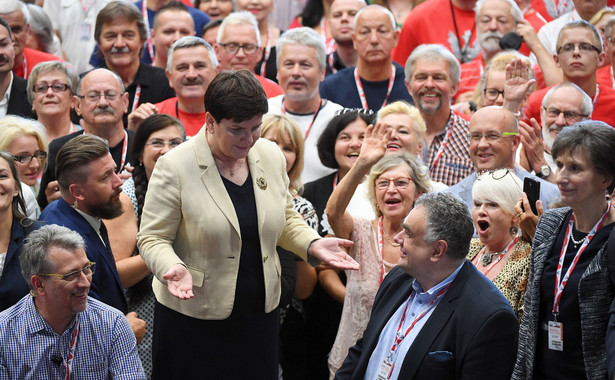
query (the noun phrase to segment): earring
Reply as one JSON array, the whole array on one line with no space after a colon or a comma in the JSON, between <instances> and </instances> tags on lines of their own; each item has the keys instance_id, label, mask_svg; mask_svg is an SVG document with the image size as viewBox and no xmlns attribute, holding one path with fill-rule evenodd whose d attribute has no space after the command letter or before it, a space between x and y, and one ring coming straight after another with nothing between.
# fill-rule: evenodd
<instances>
[{"instance_id":1,"label":"earring","mask_svg":"<svg viewBox=\"0 0 615 380\"><path fill-rule=\"evenodd\" d=\"M510 234L513 235L517 235L518 231L518 228L514 226L513 225L510 229Z\"/></svg>"},{"instance_id":2,"label":"earring","mask_svg":"<svg viewBox=\"0 0 615 380\"><path fill-rule=\"evenodd\" d=\"M78 202L75 198L73 205L71 206L75 209L79 208L78 207Z\"/></svg>"}]
</instances>

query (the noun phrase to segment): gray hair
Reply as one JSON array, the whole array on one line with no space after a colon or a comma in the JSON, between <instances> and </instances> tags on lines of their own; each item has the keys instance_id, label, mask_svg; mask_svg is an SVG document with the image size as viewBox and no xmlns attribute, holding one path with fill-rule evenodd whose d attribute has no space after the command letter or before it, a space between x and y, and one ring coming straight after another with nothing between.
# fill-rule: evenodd
<instances>
[{"instance_id":1,"label":"gray hair","mask_svg":"<svg viewBox=\"0 0 615 380\"><path fill-rule=\"evenodd\" d=\"M423 44L414 49L412 53L408 58L405 65L405 77L407 82L410 83L411 81L415 63L419 59L433 62L442 60L448 63L449 75L453 85L457 85L460 80L460 72L461 70L459 62L455 56L447 49L443 45L437 44Z\"/></svg>"},{"instance_id":2,"label":"gray hair","mask_svg":"<svg viewBox=\"0 0 615 380\"><path fill-rule=\"evenodd\" d=\"M511 13L516 23L523 20L523 13L517 4L514 0L496 0L501 1L507 3L511 8ZM495 0L478 0L475 5L474 10L476 17L476 21L478 25L479 19L479 14L481 9L484 4L490 1L497 1Z\"/></svg>"},{"instance_id":3,"label":"gray hair","mask_svg":"<svg viewBox=\"0 0 615 380\"><path fill-rule=\"evenodd\" d=\"M593 111L593 104L592 100L580 87L573 83L569 82L565 82L555 86L548 90L543 99L542 103L542 107L547 108L549 104L552 95L557 89L569 87L577 91L582 98L581 111L582 115L591 115ZM585 117L586 120L589 116Z\"/></svg>"},{"instance_id":4,"label":"gray hair","mask_svg":"<svg viewBox=\"0 0 615 380\"><path fill-rule=\"evenodd\" d=\"M120 76L114 72L110 70L103 68L99 68L91 71L87 74L82 77L79 82L76 89L75 94L78 95L82 95L81 90L82 84L85 78L91 73L95 71L102 70L112 75L120 85L121 91L123 93L125 92L125 88L122 80Z\"/></svg>"},{"instance_id":5,"label":"gray hair","mask_svg":"<svg viewBox=\"0 0 615 380\"><path fill-rule=\"evenodd\" d=\"M443 240L448 244L447 255L456 260L463 260L466 256L469 250L470 241L474 232L474 228L472 220L465 203L455 195L445 192L438 192L423 194L415 203L415 208L424 207L426 215L426 228L424 240L428 243L432 243L438 240Z\"/></svg>"},{"instance_id":6,"label":"gray hair","mask_svg":"<svg viewBox=\"0 0 615 380\"><path fill-rule=\"evenodd\" d=\"M49 17L42 8L34 4L27 4L28 9L31 17L30 24L30 33L33 33L41 44L44 51L48 53L54 53L60 50L59 42L56 40L52 23Z\"/></svg>"},{"instance_id":7,"label":"gray hair","mask_svg":"<svg viewBox=\"0 0 615 380\"><path fill-rule=\"evenodd\" d=\"M276 44L277 66L279 69L280 65L281 53L285 45L290 44L308 46L314 48L316 51L316 57L318 61L319 67L321 70L326 67L326 56L324 39L311 28L305 27L300 27L289 30L280 36Z\"/></svg>"},{"instance_id":8,"label":"gray hair","mask_svg":"<svg viewBox=\"0 0 615 380\"><path fill-rule=\"evenodd\" d=\"M30 25L30 13L26 4L21 1L17 0L2 0L0 3L0 14L13 13L11 12L20 11L23 16L24 21L26 25Z\"/></svg>"},{"instance_id":9,"label":"gray hair","mask_svg":"<svg viewBox=\"0 0 615 380\"><path fill-rule=\"evenodd\" d=\"M34 98L33 89L39 78L43 74L56 71L63 73L66 77L71 94L75 94L79 83L79 78L78 76L69 64L58 61L48 61L37 64L33 69L28 78L27 91L27 95L31 104Z\"/></svg>"},{"instance_id":10,"label":"gray hair","mask_svg":"<svg viewBox=\"0 0 615 380\"><path fill-rule=\"evenodd\" d=\"M604 122L592 120L585 120L563 129L557 136L554 141L551 150L554 161L560 156L567 155L573 156L586 152L589 156L591 162L596 172L602 175L611 177L612 181L606 190L610 195L615 187L615 155L615 129Z\"/></svg>"},{"instance_id":11,"label":"gray hair","mask_svg":"<svg viewBox=\"0 0 615 380\"><path fill-rule=\"evenodd\" d=\"M416 188L416 191L421 194L429 192L431 188L429 175L427 171L421 164L416 156L407 152L402 153L386 155L375 164L370 171L367 181L368 191L368 197L376 216L380 217L382 214L377 206L375 192L375 183L379 176L390 169L397 167L404 164L408 166L410 176Z\"/></svg>"},{"instance_id":12,"label":"gray hair","mask_svg":"<svg viewBox=\"0 0 615 380\"><path fill-rule=\"evenodd\" d=\"M246 24L252 27L253 31L254 30L258 46L261 46L260 34L257 21L254 15L247 11L239 11L230 13L227 17L225 17L219 28L216 41L218 43L222 42L221 40L225 30L228 25L233 25Z\"/></svg>"},{"instance_id":13,"label":"gray hair","mask_svg":"<svg viewBox=\"0 0 615 380\"><path fill-rule=\"evenodd\" d=\"M178 49L189 48L193 47L202 46L206 48L209 58L214 69L216 69L218 65L218 61L214 50L209 43L199 37L193 36L186 36L179 39L172 44L168 52L167 61L167 71L172 73L173 69L173 55L174 51Z\"/></svg>"},{"instance_id":14,"label":"gray hair","mask_svg":"<svg viewBox=\"0 0 615 380\"><path fill-rule=\"evenodd\" d=\"M353 21L353 31L356 31L357 23L357 21L361 13L367 9L372 9L377 8L382 10L389 18L391 22L391 26L395 32L396 29L397 31L397 27L394 16L390 10L380 5L376 4L372 4L370 5L366 5L368 6L362 8L357 12Z\"/></svg>"},{"instance_id":15,"label":"gray hair","mask_svg":"<svg viewBox=\"0 0 615 380\"><path fill-rule=\"evenodd\" d=\"M20 264L22 273L31 290L34 290L30 280L33 275L53 273L55 269L54 264L50 262L48 255L51 248L55 247L71 251L75 251L81 249L85 250L85 243L83 238L76 232L65 227L53 224L48 224L30 233L26 239L20 257Z\"/></svg>"}]
</instances>

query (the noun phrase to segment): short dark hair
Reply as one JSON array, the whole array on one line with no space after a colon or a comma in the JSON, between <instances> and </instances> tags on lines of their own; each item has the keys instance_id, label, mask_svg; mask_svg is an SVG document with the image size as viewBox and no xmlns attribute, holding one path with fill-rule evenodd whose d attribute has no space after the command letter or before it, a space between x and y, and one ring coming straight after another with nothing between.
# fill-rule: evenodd
<instances>
[{"instance_id":1,"label":"short dark hair","mask_svg":"<svg viewBox=\"0 0 615 380\"><path fill-rule=\"evenodd\" d=\"M342 113L332 118L327 125L325 129L320 136L317 143L318 154L322 164L327 167L338 170L339 166L335 158L335 144L339 133L351 123L358 119L362 119L367 125L374 124L376 119L376 115L372 113L366 113L356 110Z\"/></svg>"},{"instance_id":2,"label":"short dark hair","mask_svg":"<svg viewBox=\"0 0 615 380\"><path fill-rule=\"evenodd\" d=\"M155 28L157 24L158 16L166 11L183 11L187 13L191 16L189 11L187 7L182 2L174 0L173 0L161 6L155 14L153 22L153 27Z\"/></svg>"},{"instance_id":3,"label":"short dark hair","mask_svg":"<svg viewBox=\"0 0 615 380\"><path fill-rule=\"evenodd\" d=\"M474 231L473 222L466 205L463 201L453 194L444 192L422 194L415 203L415 208L422 207L425 209L426 217L426 226L424 239L428 244L438 240L445 240L448 246L446 254L450 257L457 260L463 260L468 253L470 244Z\"/></svg>"},{"instance_id":4,"label":"short dark hair","mask_svg":"<svg viewBox=\"0 0 615 380\"><path fill-rule=\"evenodd\" d=\"M214 28L219 27L222 23L223 19L215 19L217 20L212 20L203 26L201 35L202 33L203 37L207 31Z\"/></svg>"},{"instance_id":5,"label":"short dark hair","mask_svg":"<svg viewBox=\"0 0 615 380\"><path fill-rule=\"evenodd\" d=\"M576 123L572 126L564 128L557 136L554 141L551 151L554 160L561 156L566 155L574 156L576 154L587 152L596 172L602 175L610 176L614 179L607 189L608 193L611 193L615 187L615 130L610 126L604 122L593 120L587 120Z\"/></svg>"},{"instance_id":6,"label":"short dark hair","mask_svg":"<svg viewBox=\"0 0 615 380\"><path fill-rule=\"evenodd\" d=\"M147 39L147 31L143 17L141 13L134 4L120 0L118 1L113 1L107 4L98 14L96 19L94 35L97 42L100 43L100 39L103 25L111 22L117 19L124 19L130 22L136 22L137 28L142 42L144 43Z\"/></svg>"},{"instance_id":7,"label":"short dark hair","mask_svg":"<svg viewBox=\"0 0 615 380\"><path fill-rule=\"evenodd\" d=\"M211 82L206 92L204 101L206 111L211 114L217 123L224 119L240 122L247 120L259 115L264 115L268 110L268 104L266 95L261 85L252 72L244 69L235 72L231 71L224 71L218 74Z\"/></svg>"},{"instance_id":8,"label":"short dark hair","mask_svg":"<svg viewBox=\"0 0 615 380\"><path fill-rule=\"evenodd\" d=\"M56 176L61 191L67 191L71 184L81 184L87 181L90 171L88 166L93 161L109 154L109 150L107 141L95 135L87 134L83 134L72 139L64 144L60 149L56 158Z\"/></svg>"},{"instance_id":9,"label":"short dark hair","mask_svg":"<svg viewBox=\"0 0 615 380\"><path fill-rule=\"evenodd\" d=\"M7 21L0 17L0 25L4 26L5 28L8 32L9 37L12 41L12 33L10 27L10 26Z\"/></svg>"}]
</instances>

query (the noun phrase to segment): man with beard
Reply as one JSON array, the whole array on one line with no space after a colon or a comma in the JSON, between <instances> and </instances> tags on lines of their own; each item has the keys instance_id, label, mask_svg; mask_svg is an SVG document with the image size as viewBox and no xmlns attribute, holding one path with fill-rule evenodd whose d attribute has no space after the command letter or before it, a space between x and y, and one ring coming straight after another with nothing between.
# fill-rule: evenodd
<instances>
[{"instance_id":1,"label":"man with beard","mask_svg":"<svg viewBox=\"0 0 615 380\"><path fill-rule=\"evenodd\" d=\"M370 5L360 10L356 15L352 36L353 43L358 55L356 67L349 67L327 77L320 86L320 95L345 107L370 109L376 112L384 106L398 100L413 101L404 85L404 75L403 68L392 60L391 55L393 48L397 45L399 33L397 29L394 17L388 9L378 5Z\"/></svg>"},{"instance_id":2,"label":"man with beard","mask_svg":"<svg viewBox=\"0 0 615 380\"><path fill-rule=\"evenodd\" d=\"M147 30L142 15L134 5L121 1L112 1L97 14L94 36L99 46L99 52L104 56L104 62L101 68L107 68L119 75L128 94L128 109L133 112L139 105L147 102L156 103L175 96L174 91L170 88L163 69L150 66L141 62L140 58L147 35ZM127 116L122 121L127 125Z\"/></svg>"},{"instance_id":3,"label":"man with beard","mask_svg":"<svg viewBox=\"0 0 615 380\"><path fill-rule=\"evenodd\" d=\"M335 0L331 5L329 23L329 30L336 44L336 49L326 57L327 66L326 71L326 75L332 74L347 67L355 66L357 61L357 52L353 45L352 36L353 25L355 17L359 10L367 6L363 0Z\"/></svg>"},{"instance_id":4,"label":"man with beard","mask_svg":"<svg viewBox=\"0 0 615 380\"><path fill-rule=\"evenodd\" d=\"M502 50L499 45L500 41L505 34L516 31L516 23L523 21L523 15L517 4L512 0L479 0L476 4L475 10L476 16L477 38L480 48L480 54L473 60L469 62L461 64L461 78L458 91L455 98L462 97L466 93L472 99L474 90L480 79L481 75L493 56Z\"/></svg>"},{"instance_id":5,"label":"man with beard","mask_svg":"<svg viewBox=\"0 0 615 380\"><path fill-rule=\"evenodd\" d=\"M125 91L121 80L116 74L106 69L95 69L81 79L74 97L75 110L82 119L83 130L67 135L52 141L49 145L48 166L42 176L39 195L37 199L42 210L50 202L60 197L59 187L56 178L56 157L60 148L69 141L84 133L91 134L104 138L109 143L111 155L116 165L115 173L121 173L132 160L131 144L134 132L125 130L122 120L122 115L126 112L128 105L128 95Z\"/></svg>"},{"instance_id":6,"label":"man with beard","mask_svg":"<svg viewBox=\"0 0 615 380\"><path fill-rule=\"evenodd\" d=\"M185 129L186 136L190 137L196 135L205 123L205 112L204 97L209 84L215 76L218 63L214 50L209 44L199 37L190 36L181 38L172 45L169 51L166 74L170 85L175 91L177 96L155 104L147 103L141 105L128 116L128 128L136 130L141 122L153 114L162 113L176 117L181 121Z\"/></svg>"},{"instance_id":7,"label":"man with beard","mask_svg":"<svg viewBox=\"0 0 615 380\"><path fill-rule=\"evenodd\" d=\"M535 119L531 119L531 126L524 122L520 122L519 133L521 137L522 148L521 153L521 163L527 170L532 171L539 177L555 184L555 171L557 167L551 155L551 148L555 138L563 128L587 119L593 113L592 99L575 84L566 82L551 88L546 94L542 102L541 114L542 128Z\"/></svg>"},{"instance_id":8,"label":"man with beard","mask_svg":"<svg viewBox=\"0 0 615 380\"><path fill-rule=\"evenodd\" d=\"M457 91L460 77L460 66L455 56L442 45L430 44L417 47L407 60L405 68L406 85L426 124L426 131L425 135L426 149L423 149L423 161L427 166L432 180L452 186L473 172L473 164L470 158L469 143L467 139L469 123L451 110L450 105L450 100Z\"/></svg>"},{"instance_id":9,"label":"man with beard","mask_svg":"<svg viewBox=\"0 0 615 380\"><path fill-rule=\"evenodd\" d=\"M342 107L338 104L326 99L321 98L319 91L319 84L324 79L325 65L325 49L324 40L311 28L303 27L289 30L279 38L276 45L277 57L277 78L285 94L268 99L269 114L284 114L298 125L304 137L305 157L314 158L305 160L302 175L302 182L306 183L330 174L333 170L324 166L318 159L317 141L329 122Z\"/></svg>"},{"instance_id":10,"label":"man with beard","mask_svg":"<svg viewBox=\"0 0 615 380\"><path fill-rule=\"evenodd\" d=\"M127 306L122 287L110 246L106 227L101 219L114 219L123 213L120 197L122 181L115 172L116 165L109 151L106 141L97 136L85 134L69 141L59 150L56 161L59 186L61 197L47 206L41 215L39 220L63 226L79 233L84 238L86 245L86 253L89 260L96 263L97 269L93 276L89 295L115 308L126 314Z\"/></svg>"}]
</instances>

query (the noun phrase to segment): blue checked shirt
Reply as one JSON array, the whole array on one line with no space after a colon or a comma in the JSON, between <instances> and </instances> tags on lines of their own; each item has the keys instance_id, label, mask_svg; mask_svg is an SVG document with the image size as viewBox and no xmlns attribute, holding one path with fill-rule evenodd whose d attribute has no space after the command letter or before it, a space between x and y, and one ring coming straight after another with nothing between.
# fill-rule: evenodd
<instances>
[{"instance_id":1,"label":"blue checked shirt","mask_svg":"<svg viewBox=\"0 0 615 380\"><path fill-rule=\"evenodd\" d=\"M70 379L146 379L137 351L135 337L127 320L121 312L95 299L88 297L86 310L77 315L62 334L58 335L36 310L32 297L28 294L12 307L0 313L0 380L11 379L27 380L66 379L66 365L58 361L57 357L67 358L69 351L72 334L78 317L79 328Z\"/></svg>"},{"instance_id":2,"label":"blue checked shirt","mask_svg":"<svg viewBox=\"0 0 615 380\"><path fill-rule=\"evenodd\" d=\"M441 182L449 186L453 186L458 182L469 175L474 171L474 166L469 153L469 142L467 136L469 132L469 122L452 112L447 124L443 131L439 134L435 136L428 148L423 150L423 159L430 171L430 177L432 181ZM442 143L450 129L452 130L445 147L441 156L437 161L435 167L432 167Z\"/></svg>"}]
</instances>

